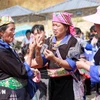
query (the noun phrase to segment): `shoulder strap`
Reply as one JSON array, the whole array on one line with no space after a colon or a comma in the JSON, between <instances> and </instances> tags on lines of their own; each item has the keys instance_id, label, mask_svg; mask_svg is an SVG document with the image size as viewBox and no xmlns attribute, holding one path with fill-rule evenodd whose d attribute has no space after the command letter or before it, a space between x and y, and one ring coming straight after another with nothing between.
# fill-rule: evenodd
<instances>
[{"instance_id":1,"label":"shoulder strap","mask_svg":"<svg viewBox=\"0 0 100 100\"><path fill-rule=\"evenodd\" d=\"M79 82L79 80L74 73L75 72L70 72L71 76L78 82ZM62 59L61 55L58 48L57 47L56 53L58 57L58 58Z\"/></svg>"}]
</instances>

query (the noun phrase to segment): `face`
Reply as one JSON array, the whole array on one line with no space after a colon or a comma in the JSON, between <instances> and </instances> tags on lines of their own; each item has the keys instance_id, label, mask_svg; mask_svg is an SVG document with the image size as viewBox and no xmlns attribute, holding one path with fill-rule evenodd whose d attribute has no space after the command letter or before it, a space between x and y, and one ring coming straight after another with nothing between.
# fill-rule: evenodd
<instances>
[{"instance_id":1,"label":"face","mask_svg":"<svg viewBox=\"0 0 100 100\"><path fill-rule=\"evenodd\" d=\"M29 31L26 36L29 40L30 38L31 33Z\"/></svg>"},{"instance_id":2,"label":"face","mask_svg":"<svg viewBox=\"0 0 100 100\"><path fill-rule=\"evenodd\" d=\"M15 30L15 24L11 23L7 25L7 30L6 28L5 32L0 33L2 34L2 38L5 42L9 43L13 42L14 38Z\"/></svg>"},{"instance_id":3,"label":"face","mask_svg":"<svg viewBox=\"0 0 100 100\"><path fill-rule=\"evenodd\" d=\"M80 38L81 38L82 34L80 33L81 34L76 34L73 36Z\"/></svg>"},{"instance_id":4,"label":"face","mask_svg":"<svg viewBox=\"0 0 100 100\"><path fill-rule=\"evenodd\" d=\"M57 39L58 38L63 38L65 36L68 29L68 27L61 23L56 22L52 22L52 26L53 32Z\"/></svg>"},{"instance_id":5,"label":"face","mask_svg":"<svg viewBox=\"0 0 100 100\"><path fill-rule=\"evenodd\" d=\"M35 29L34 32L34 36L35 38L40 37L41 37L41 40L44 41L45 37L45 33L46 32Z\"/></svg>"},{"instance_id":6,"label":"face","mask_svg":"<svg viewBox=\"0 0 100 100\"><path fill-rule=\"evenodd\" d=\"M98 35L100 39L100 24L94 24Z\"/></svg>"}]
</instances>

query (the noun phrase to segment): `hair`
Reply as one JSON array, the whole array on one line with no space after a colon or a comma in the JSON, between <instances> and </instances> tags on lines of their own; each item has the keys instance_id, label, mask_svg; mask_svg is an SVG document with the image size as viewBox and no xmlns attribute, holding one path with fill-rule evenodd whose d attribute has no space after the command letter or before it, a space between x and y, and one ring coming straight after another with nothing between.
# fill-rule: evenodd
<instances>
[{"instance_id":1,"label":"hair","mask_svg":"<svg viewBox=\"0 0 100 100\"><path fill-rule=\"evenodd\" d=\"M3 24L5 25L0 26L0 32L5 32L8 26L8 24L11 24L9 23L7 24ZM13 23L14 25L14 22L10 22Z\"/></svg>"},{"instance_id":2,"label":"hair","mask_svg":"<svg viewBox=\"0 0 100 100\"><path fill-rule=\"evenodd\" d=\"M33 26L31 30L31 33L35 34L34 33L35 30L44 31L44 25L38 24L37 24Z\"/></svg>"},{"instance_id":3,"label":"hair","mask_svg":"<svg viewBox=\"0 0 100 100\"><path fill-rule=\"evenodd\" d=\"M65 24L61 23L62 24L66 27L68 27L67 34L70 34L70 25Z\"/></svg>"},{"instance_id":4,"label":"hair","mask_svg":"<svg viewBox=\"0 0 100 100\"><path fill-rule=\"evenodd\" d=\"M89 34L90 40L90 42L93 38L94 37L98 39L98 35L96 34ZM94 25L90 27L90 33L95 32L96 32L96 29Z\"/></svg>"},{"instance_id":5,"label":"hair","mask_svg":"<svg viewBox=\"0 0 100 100\"><path fill-rule=\"evenodd\" d=\"M93 25L92 27L91 25L90 32L94 32L92 31L96 32L95 26Z\"/></svg>"},{"instance_id":6,"label":"hair","mask_svg":"<svg viewBox=\"0 0 100 100\"><path fill-rule=\"evenodd\" d=\"M26 31L26 37L29 32L31 35L31 31L29 30Z\"/></svg>"},{"instance_id":7,"label":"hair","mask_svg":"<svg viewBox=\"0 0 100 100\"><path fill-rule=\"evenodd\" d=\"M8 27L8 24L12 23L13 25L14 23L15 22L10 22L10 23L2 25L1 27L0 25L0 32L5 32ZM0 34L0 40L2 36Z\"/></svg>"},{"instance_id":8,"label":"hair","mask_svg":"<svg viewBox=\"0 0 100 100\"><path fill-rule=\"evenodd\" d=\"M82 33L81 29L77 27L75 27L76 34L78 35Z\"/></svg>"},{"instance_id":9,"label":"hair","mask_svg":"<svg viewBox=\"0 0 100 100\"><path fill-rule=\"evenodd\" d=\"M26 55L29 48L29 44L27 44L21 48L22 54L25 56Z\"/></svg>"}]
</instances>

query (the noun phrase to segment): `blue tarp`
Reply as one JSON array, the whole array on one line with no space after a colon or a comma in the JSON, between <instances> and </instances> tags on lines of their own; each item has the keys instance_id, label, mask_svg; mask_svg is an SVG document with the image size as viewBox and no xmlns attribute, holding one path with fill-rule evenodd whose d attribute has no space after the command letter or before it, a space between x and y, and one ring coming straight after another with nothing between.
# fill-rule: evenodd
<instances>
[{"instance_id":1,"label":"blue tarp","mask_svg":"<svg viewBox=\"0 0 100 100\"><path fill-rule=\"evenodd\" d=\"M25 34L27 30L31 30L32 26L25 24L27 25L18 26L16 27L15 32L15 37L25 36Z\"/></svg>"}]
</instances>

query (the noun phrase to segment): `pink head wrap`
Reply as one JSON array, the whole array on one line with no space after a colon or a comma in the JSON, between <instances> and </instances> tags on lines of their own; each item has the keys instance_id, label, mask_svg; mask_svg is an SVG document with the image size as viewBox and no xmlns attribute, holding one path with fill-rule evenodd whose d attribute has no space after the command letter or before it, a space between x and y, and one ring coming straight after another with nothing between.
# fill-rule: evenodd
<instances>
[{"instance_id":1,"label":"pink head wrap","mask_svg":"<svg viewBox=\"0 0 100 100\"><path fill-rule=\"evenodd\" d=\"M72 14L71 13L63 12L61 13L53 13L53 20L51 21L57 22L71 26L70 27L70 32L73 36L75 34L75 30L73 25L71 19Z\"/></svg>"}]
</instances>

